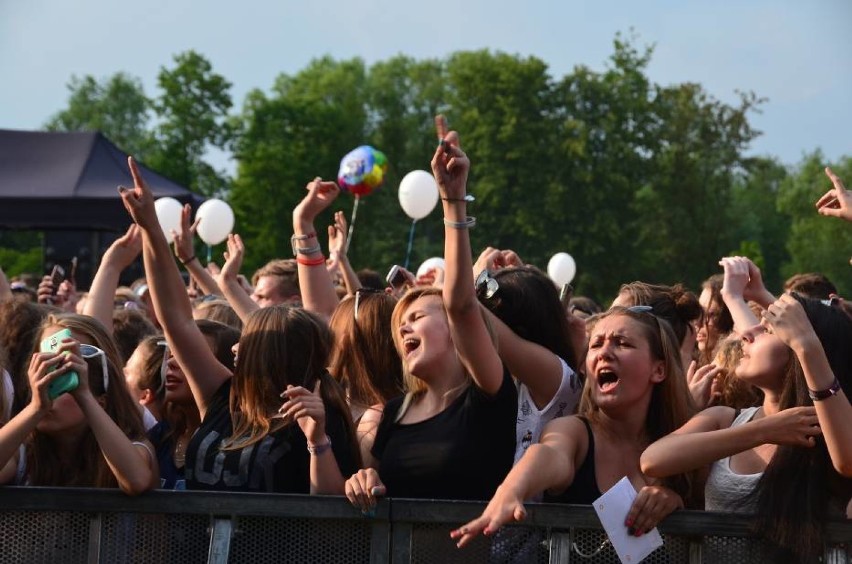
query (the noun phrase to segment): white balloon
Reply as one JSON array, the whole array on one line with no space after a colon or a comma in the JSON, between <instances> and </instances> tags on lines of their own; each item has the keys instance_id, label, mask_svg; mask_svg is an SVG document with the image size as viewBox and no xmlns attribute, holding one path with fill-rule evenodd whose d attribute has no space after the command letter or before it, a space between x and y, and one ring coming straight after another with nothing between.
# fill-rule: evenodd
<instances>
[{"instance_id":1,"label":"white balloon","mask_svg":"<svg viewBox=\"0 0 852 564\"><path fill-rule=\"evenodd\" d=\"M570 254L563 252L558 252L550 260L547 267L548 276L559 286L570 283L573 279L576 273L576 264L573 258Z\"/></svg>"},{"instance_id":2,"label":"white balloon","mask_svg":"<svg viewBox=\"0 0 852 564\"><path fill-rule=\"evenodd\" d=\"M171 232L180 230L181 220L181 216L183 205L176 199L169 197L163 197L155 200L155 207L156 213L159 223L168 243L172 243L174 238Z\"/></svg>"},{"instance_id":3,"label":"white balloon","mask_svg":"<svg viewBox=\"0 0 852 564\"><path fill-rule=\"evenodd\" d=\"M440 257L433 257L424 261L419 267L416 272L415 278L418 278L423 275L428 271L433 268L438 268L445 269L445 262L444 258Z\"/></svg>"},{"instance_id":4,"label":"white balloon","mask_svg":"<svg viewBox=\"0 0 852 564\"><path fill-rule=\"evenodd\" d=\"M209 199L201 204L196 214L196 219L201 219L198 225L197 232L200 238L209 245L215 245L220 243L226 239L233 229L234 225L234 214L231 207L224 201L217 199Z\"/></svg>"},{"instance_id":5,"label":"white balloon","mask_svg":"<svg viewBox=\"0 0 852 564\"><path fill-rule=\"evenodd\" d=\"M405 175L399 185L399 200L402 208L407 215L414 220L418 220L427 216L435 207L439 199L439 195L436 182L431 173L421 170L414 170Z\"/></svg>"}]
</instances>

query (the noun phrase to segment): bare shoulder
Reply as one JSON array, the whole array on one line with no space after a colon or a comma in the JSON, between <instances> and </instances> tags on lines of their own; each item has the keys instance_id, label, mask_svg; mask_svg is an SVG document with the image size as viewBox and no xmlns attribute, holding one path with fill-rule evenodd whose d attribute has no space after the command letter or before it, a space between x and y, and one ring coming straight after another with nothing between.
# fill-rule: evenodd
<instances>
[{"instance_id":1,"label":"bare shoulder","mask_svg":"<svg viewBox=\"0 0 852 564\"><path fill-rule=\"evenodd\" d=\"M726 406L712 406L701 411L695 415L675 433L684 433L714 431L730 427L737 413L736 409Z\"/></svg>"}]
</instances>

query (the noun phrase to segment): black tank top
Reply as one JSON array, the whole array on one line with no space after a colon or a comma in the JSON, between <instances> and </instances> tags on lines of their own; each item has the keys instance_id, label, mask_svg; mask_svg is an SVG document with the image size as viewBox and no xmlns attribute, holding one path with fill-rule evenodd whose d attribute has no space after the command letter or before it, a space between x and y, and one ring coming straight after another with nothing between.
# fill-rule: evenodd
<instances>
[{"instance_id":1,"label":"black tank top","mask_svg":"<svg viewBox=\"0 0 852 564\"><path fill-rule=\"evenodd\" d=\"M598 488L595 471L595 459L594 436L589 421L584 417L578 417L586 427L588 438L588 447L586 455L580 467L576 470L573 482L565 491L557 495L545 494L543 501L547 503L582 504L591 504L602 495Z\"/></svg>"}]
</instances>

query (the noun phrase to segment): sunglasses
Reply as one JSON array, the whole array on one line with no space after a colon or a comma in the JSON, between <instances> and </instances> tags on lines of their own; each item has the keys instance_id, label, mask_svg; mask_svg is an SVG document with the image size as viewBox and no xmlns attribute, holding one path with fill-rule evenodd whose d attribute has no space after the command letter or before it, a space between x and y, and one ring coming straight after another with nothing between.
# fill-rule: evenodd
<instances>
[{"instance_id":1,"label":"sunglasses","mask_svg":"<svg viewBox=\"0 0 852 564\"><path fill-rule=\"evenodd\" d=\"M167 341L161 340L157 341L156 345L164 347L163 357L161 362L160 373L160 384L156 392L157 395L159 395L165 387L167 370L168 370L169 348Z\"/></svg>"},{"instance_id":2,"label":"sunglasses","mask_svg":"<svg viewBox=\"0 0 852 564\"><path fill-rule=\"evenodd\" d=\"M362 296L366 296L376 294L384 293L384 291L379 289L363 287L355 290L354 319L357 321L359 317L359 310L360 304L362 300Z\"/></svg>"},{"instance_id":3,"label":"sunglasses","mask_svg":"<svg viewBox=\"0 0 852 564\"><path fill-rule=\"evenodd\" d=\"M100 356L101 362L104 392L108 391L108 366L105 352L99 348L95 346L87 344L80 344L80 353L83 359L89 360Z\"/></svg>"},{"instance_id":4,"label":"sunglasses","mask_svg":"<svg viewBox=\"0 0 852 564\"><path fill-rule=\"evenodd\" d=\"M495 280L487 269L485 269L476 277L475 286L477 298L482 299L489 300L496 294L499 289L499 283Z\"/></svg>"}]
</instances>

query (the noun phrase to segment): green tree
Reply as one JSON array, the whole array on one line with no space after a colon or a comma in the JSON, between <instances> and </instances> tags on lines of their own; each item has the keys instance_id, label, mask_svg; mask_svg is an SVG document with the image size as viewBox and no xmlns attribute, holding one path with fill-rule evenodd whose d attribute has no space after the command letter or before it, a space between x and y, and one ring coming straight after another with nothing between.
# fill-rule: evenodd
<instances>
[{"instance_id":1,"label":"green tree","mask_svg":"<svg viewBox=\"0 0 852 564\"><path fill-rule=\"evenodd\" d=\"M145 158L152 150L152 140L148 127L151 105L151 101L146 97L140 80L124 73L117 73L99 82L90 75L82 77L73 76L67 86L70 93L67 107L56 114L44 125L48 131L100 131L124 151Z\"/></svg>"},{"instance_id":2,"label":"green tree","mask_svg":"<svg viewBox=\"0 0 852 564\"><path fill-rule=\"evenodd\" d=\"M223 195L228 189L228 179L224 172L216 170L203 158L210 147L228 149L235 136L227 114L232 106L230 91L231 83L215 72L207 59L193 50L174 56L175 67L171 69L161 68L157 79L161 92L153 105L160 122L156 129L157 150L147 163L160 172L196 192L210 196Z\"/></svg>"}]
</instances>

